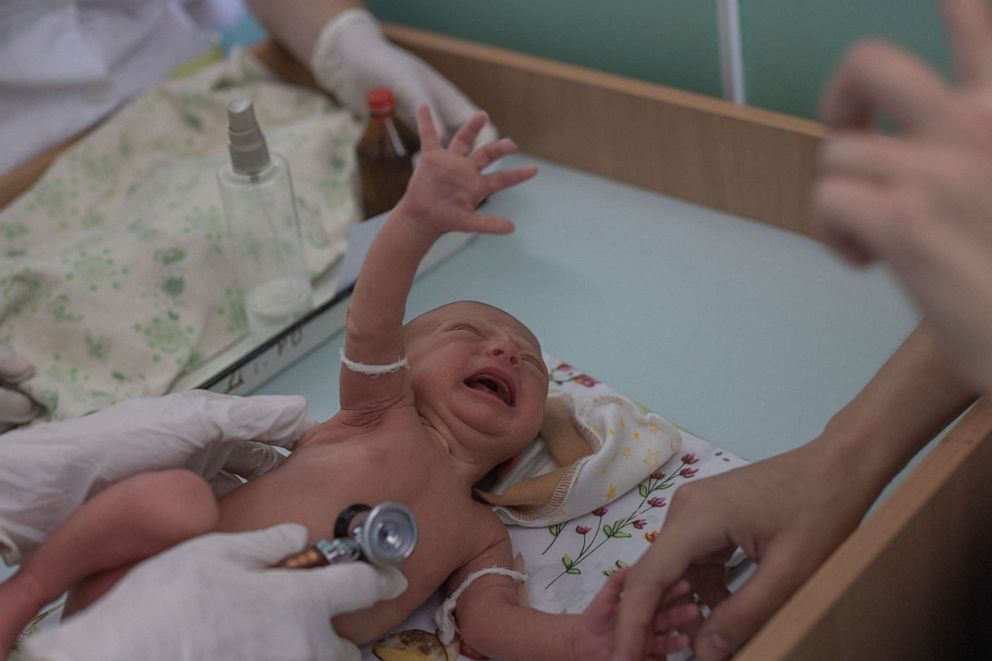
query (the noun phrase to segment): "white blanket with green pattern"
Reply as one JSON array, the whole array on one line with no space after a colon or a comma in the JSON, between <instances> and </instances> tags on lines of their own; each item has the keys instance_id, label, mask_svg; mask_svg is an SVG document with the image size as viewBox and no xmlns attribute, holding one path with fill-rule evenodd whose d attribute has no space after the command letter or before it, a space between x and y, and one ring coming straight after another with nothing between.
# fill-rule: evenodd
<instances>
[{"instance_id":1,"label":"white blanket with green pattern","mask_svg":"<svg viewBox=\"0 0 992 661\"><path fill-rule=\"evenodd\" d=\"M242 301L223 243L223 221L214 171L227 158L225 103L232 95L252 95L258 118L271 147L290 161L304 236L307 264L314 278L327 269L344 253L347 229L358 217L353 188L353 148L361 127L323 95L275 82L257 63L238 54L193 76L163 84L135 99L63 155L32 188L0 213L0 338L36 365L36 375L22 386L55 418L75 417L128 397L163 394L178 375L210 358L247 332Z\"/></svg>"}]
</instances>

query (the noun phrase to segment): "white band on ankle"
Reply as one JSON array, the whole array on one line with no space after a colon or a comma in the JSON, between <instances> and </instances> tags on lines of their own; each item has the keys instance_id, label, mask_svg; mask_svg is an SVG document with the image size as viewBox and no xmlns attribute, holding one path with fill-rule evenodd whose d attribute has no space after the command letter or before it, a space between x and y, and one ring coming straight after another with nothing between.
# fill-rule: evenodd
<instances>
[{"instance_id":1,"label":"white band on ankle","mask_svg":"<svg viewBox=\"0 0 992 661\"><path fill-rule=\"evenodd\" d=\"M409 364L406 355L393 363L382 365L377 365L367 364L351 360L347 358L342 347L340 350L340 356L342 364L349 370L365 375L373 377L397 372L402 369L409 369Z\"/></svg>"}]
</instances>

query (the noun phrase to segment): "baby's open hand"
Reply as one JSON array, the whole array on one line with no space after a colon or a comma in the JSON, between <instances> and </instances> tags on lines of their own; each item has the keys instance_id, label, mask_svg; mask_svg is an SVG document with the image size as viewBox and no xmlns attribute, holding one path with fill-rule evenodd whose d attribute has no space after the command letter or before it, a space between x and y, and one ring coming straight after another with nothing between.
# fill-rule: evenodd
<instances>
[{"instance_id":1,"label":"baby's open hand","mask_svg":"<svg viewBox=\"0 0 992 661\"><path fill-rule=\"evenodd\" d=\"M406 215L420 227L436 235L454 231L500 234L511 233L515 226L506 218L481 214L476 211L476 206L489 195L527 180L536 175L536 165L482 174L481 170L502 157L516 151L517 147L511 140L505 138L485 145L472 152L472 145L487 120L485 113L478 113L457 131L446 149L441 146L428 109L421 106L418 111L418 128L421 141L421 157L403 197L397 206L397 212Z\"/></svg>"}]
</instances>

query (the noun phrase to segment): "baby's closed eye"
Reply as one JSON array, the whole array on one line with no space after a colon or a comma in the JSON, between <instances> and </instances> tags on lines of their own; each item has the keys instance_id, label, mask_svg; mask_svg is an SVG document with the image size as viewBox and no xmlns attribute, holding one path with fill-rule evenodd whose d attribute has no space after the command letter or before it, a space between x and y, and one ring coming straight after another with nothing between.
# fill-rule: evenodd
<instances>
[{"instance_id":1,"label":"baby's closed eye","mask_svg":"<svg viewBox=\"0 0 992 661\"><path fill-rule=\"evenodd\" d=\"M455 326L450 330L457 331L463 331L474 335L482 339L483 335L476 327L468 324L459 324Z\"/></svg>"}]
</instances>

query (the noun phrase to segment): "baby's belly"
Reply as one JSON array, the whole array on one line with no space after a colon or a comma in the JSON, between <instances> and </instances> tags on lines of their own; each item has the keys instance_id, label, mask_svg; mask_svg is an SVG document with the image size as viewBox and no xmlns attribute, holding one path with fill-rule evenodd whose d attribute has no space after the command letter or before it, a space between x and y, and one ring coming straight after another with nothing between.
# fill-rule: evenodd
<instances>
[{"instance_id":1,"label":"baby's belly","mask_svg":"<svg viewBox=\"0 0 992 661\"><path fill-rule=\"evenodd\" d=\"M400 624L443 583L447 576L467 561L466 554L475 536L463 528L473 528L470 497L438 479L436 471L417 469L417 462L364 448L355 451L343 446L338 453L328 447L294 457L280 468L237 489L219 502L221 531L232 532L259 529L286 522L300 523L308 529L310 542L332 537L335 520L344 509L355 503L374 505L389 500L401 502L411 509L418 523L418 543L413 555L400 566L409 583L408 590L399 597L359 613L335 618L335 631L359 643L367 642Z\"/></svg>"}]
</instances>

